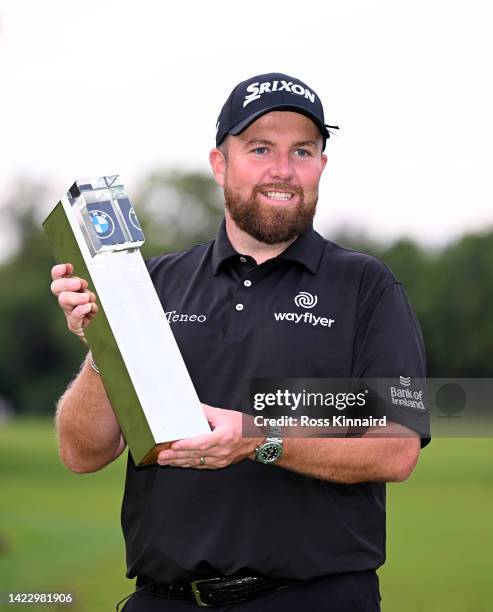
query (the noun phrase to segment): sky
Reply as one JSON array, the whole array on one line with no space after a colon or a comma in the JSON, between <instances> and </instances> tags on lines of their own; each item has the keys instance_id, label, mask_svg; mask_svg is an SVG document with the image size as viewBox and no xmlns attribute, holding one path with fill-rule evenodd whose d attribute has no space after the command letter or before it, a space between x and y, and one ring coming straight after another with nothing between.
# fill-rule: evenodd
<instances>
[{"instance_id":1,"label":"sky","mask_svg":"<svg viewBox=\"0 0 493 612\"><path fill-rule=\"evenodd\" d=\"M131 195L147 172L165 167L209 171L208 154L213 145L217 115L234 85L255 74L278 71L298 77L314 89L323 101L327 122L341 127L327 145L328 163L321 184L316 226L328 237L343 226L365 231L378 240L391 241L405 235L431 246L440 246L466 231L493 228L493 183L491 179L493 130L493 39L491 32L493 5L489 0L446 1L436 0L322 0L249 0L248 4L221 0L172 2L145 0L135 2L104 0L0 0L0 81L2 85L0 124L0 204L20 177L49 183L51 197L60 197L77 178L119 173ZM56 201L40 201L40 208L49 209Z\"/></svg>"}]
</instances>

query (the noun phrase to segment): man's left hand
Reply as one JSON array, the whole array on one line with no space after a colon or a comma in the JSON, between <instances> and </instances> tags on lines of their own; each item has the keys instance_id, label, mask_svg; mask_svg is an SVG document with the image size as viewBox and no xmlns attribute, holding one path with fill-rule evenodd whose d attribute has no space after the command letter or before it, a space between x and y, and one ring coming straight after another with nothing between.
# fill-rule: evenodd
<instances>
[{"instance_id":1,"label":"man's left hand","mask_svg":"<svg viewBox=\"0 0 493 612\"><path fill-rule=\"evenodd\" d=\"M243 414L237 411L218 408L203 404L203 409L210 425L213 430L210 434L206 434L191 438L180 440L172 443L170 449L160 452L158 456L158 464L163 466L190 467L201 469L214 469L223 468L247 458L253 458L255 449L265 438L242 438L242 424Z\"/></svg>"}]
</instances>

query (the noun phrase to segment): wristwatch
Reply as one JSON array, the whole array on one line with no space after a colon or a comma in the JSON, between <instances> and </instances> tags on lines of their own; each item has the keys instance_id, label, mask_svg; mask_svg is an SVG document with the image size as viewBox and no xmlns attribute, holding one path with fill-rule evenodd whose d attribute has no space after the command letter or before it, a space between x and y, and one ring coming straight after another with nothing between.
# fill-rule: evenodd
<instances>
[{"instance_id":1,"label":"wristwatch","mask_svg":"<svg viewBox=\"0 0 493 612\"><path fill-rule=\"evenodd\" d=\"M255 461L259 463L268 464L274 464L281 458L283 450L283 441L281 435L281 430L277 427L270 427L269 434L265 441L255 449Z\"/></svg>"}]
</instances>

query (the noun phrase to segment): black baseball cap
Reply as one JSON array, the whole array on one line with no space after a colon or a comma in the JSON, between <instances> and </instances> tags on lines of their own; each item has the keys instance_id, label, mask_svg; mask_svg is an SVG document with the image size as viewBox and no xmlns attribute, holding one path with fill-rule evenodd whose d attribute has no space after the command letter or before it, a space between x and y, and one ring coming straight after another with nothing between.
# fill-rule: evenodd
<instances>
[{"instance_id":1,"label":"black baseball cap","mask_svg":"<svg viewBox=\"0 0 493 612\"><path fill-rule=\"evenodd\" d=\"M301 113L313 121L319 129L323 137L323 147L325 148L326 140L331 137L329 129L338 129L338 126L325 125L323 106L314 90L298 79L281 73L267 73L255 76L238 84L232 91L225 103L219 115L216 127L216 146L219 146L228 134L238 135L256 120L266 113L276 110L288 110Z\"/></svg>"}]
</instances>

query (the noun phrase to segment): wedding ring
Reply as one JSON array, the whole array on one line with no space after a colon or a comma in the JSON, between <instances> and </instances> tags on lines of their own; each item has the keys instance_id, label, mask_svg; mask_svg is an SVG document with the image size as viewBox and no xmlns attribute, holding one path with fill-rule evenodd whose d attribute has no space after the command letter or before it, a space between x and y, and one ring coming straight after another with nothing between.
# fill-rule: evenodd
<instances>
[{"instance_id":1,"label":"wedding ring","mask_svg":"<svg viewBox=\"0 0 493 612\"><path fill-rule=\"evenodd\" d=\"M199 465L202 466L206 465L205 464L205 457L201 456L203 457L200 457Z\"/></svg>"}]
</instances>

